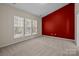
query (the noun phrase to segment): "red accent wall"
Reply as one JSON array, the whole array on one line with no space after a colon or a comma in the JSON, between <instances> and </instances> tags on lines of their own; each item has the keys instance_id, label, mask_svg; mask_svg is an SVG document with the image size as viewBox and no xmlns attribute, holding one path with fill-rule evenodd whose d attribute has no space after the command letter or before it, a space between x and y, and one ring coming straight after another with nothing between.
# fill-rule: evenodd
<instances>
[{"instance_id":1,"label":"red accent wall","mask_svg":"<svg viewBox=\"0 0 79 59\"><path fill-rule=\"evenodd\" d=\"M69 4L63 7L58 10L55 10L57 11L50 13L52 14L49 14L46 16L42 18L42 35L54 36L58 37L67 38L74 40L74 27L75 29L74 25L75 26L74 22L75 24L74 19L74 4L72 3Z\"/></svg>"}]
</instances>

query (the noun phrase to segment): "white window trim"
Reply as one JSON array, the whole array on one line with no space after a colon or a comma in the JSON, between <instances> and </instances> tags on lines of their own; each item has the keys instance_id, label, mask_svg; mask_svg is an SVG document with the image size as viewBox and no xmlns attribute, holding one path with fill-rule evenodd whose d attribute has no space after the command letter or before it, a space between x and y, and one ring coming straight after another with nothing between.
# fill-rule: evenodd
<instances>
[{"instance_id":1,"label":"white window trim","mask_svg":"<svg viewBox=\"0 0 79 59\"><path fill-rule=\"evenodd\" d=\"M34 35L38 33L38 27L37 27L37 31L35 32L32 31L32 35ZM32 30L33 30L33 21L36 21L37 22L37 20L32 20ZM37 25L37 26L39 26Z\"/></svg>"},{"instance_id":2,"label":"white window trim","mask_svg":"<svg viewBox=\"0 0 79 59\"><path fill-rule=\"evenodd\" d=\"M16 35L18 34L15 34L15 28L13 32L14 32L14 39L20 38L24 36L24 24L23 27L23 33L19 35L20 34ZM16 17L23 19L23 24L24 22L24 18L19 16L14 16L14 22L13 26L15 27L15 18L18 18Z\"/></svg>"},{"instance_id":3,"label":"white window trim","mask_svg":"<svg viewBox=\"0 0 79 59\"><path fill-rule=\"evenodd\" d=\"M26 24L25 24L24 25L24 36L31 36L32 34L31 35L32 31L32 25L30 25L31 27L30 26L31 29L29 34L26 34L25 31L26 27L25 29ZM23 23L26 23L26 21L27 19L31 21L32 23L32 20L28 18L25 18L25 22Z\"/></svg>"}]
</instances>

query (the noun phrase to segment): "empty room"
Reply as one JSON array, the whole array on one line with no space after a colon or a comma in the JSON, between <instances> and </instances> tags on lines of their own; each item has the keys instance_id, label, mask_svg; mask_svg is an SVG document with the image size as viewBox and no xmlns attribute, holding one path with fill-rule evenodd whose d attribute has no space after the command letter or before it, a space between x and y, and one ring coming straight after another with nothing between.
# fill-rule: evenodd
<instances>
[{"instance_id":1,"label":"empty room","mask_svg":"<svg viewBox=\"0 0 79 59\"><path fill-rule=\"evenodd\" d=\"M78 24L79 20L78 21L79 17L79 4L73 3L0 3L0 56L78 56L79 54L79 28Z\"/></svg>"}]
</instances>

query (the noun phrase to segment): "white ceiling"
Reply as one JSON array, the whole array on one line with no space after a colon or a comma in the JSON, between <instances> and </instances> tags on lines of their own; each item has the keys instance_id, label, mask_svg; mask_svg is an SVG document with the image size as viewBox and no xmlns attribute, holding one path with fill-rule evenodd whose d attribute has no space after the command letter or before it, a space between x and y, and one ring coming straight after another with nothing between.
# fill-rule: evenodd
<instances>
[{"instance_id":1,"label":"white ceiling","mask_svg":"<svg viewBox=\"0 0 79 59\"><path fill-rule=\"evenodd\" d=\"M26 11L35 15L43 17L47 15L52 12L53 12L62 7L68 4L69 3L18 3L14 4L8 4L12 6L20 9Z\"/></svg>"}]
</instances>

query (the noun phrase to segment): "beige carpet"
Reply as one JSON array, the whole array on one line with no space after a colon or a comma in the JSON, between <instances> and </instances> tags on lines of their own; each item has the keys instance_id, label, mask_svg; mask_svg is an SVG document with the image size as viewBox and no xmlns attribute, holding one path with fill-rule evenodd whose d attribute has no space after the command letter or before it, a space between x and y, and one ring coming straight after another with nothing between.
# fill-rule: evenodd
<instances>
[{"instance_id":1,"label":"beige carpet","mask_svg":"<svg viewBox=\"0 0 79 59\"><path fill-rule=\"evenodd\" d=\"M26 40L26 41L15 44L2 48L0 48L0 55L3 56L3 55L6 56L67 56L65 55L69 56L71 55L71 56L75 55L79 55L77 53L77 48L74 42L70 40L68 40L61 38L51 37L43 36L45 37L40 37L33 39Z\"/></svg>"}]
</instances>

